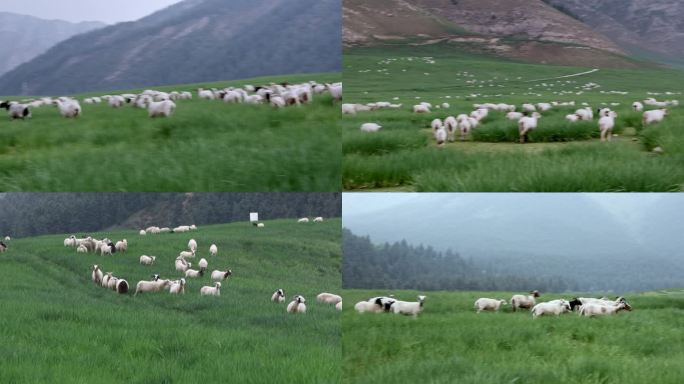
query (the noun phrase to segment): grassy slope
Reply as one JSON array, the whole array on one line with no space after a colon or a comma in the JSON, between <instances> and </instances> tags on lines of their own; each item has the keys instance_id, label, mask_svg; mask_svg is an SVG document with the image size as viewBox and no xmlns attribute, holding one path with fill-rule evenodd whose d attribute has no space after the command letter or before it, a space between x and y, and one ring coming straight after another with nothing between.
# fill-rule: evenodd
<instances>
[{"instance_id":1,"label":"grassy slope","mask_svg":"<svg viewBox=\"0 0 684 384\"><path fill-rule=\"evenodd\" d=\"M195 100L179 102L175 115L169 119L148 119L146 111L127 107L117 111L106 105L83 105L84 116L76 121L62 119L54 107L35 108L31 120L11 122L4 117L0 118L0 190L7 191L299 191L339 191L341 168L338 118L340 114L329 96L318 96L312 106L275 110L268 106L229 105L225 103L198 100L195 93ZM339 74L311 74L273 77L207 84L158 87L162 90L195 90L199 87L216 87L286 81L293 82L313 80L324 82L339 80ZM94 94L78 95L80 99Z\"/></svg>"},{"instance_id":2,"label":"grassy slope","mask_svg":"<svg viewBox=\"0 0 684 384\"><path fill-rule=\"evenodd\" d=\"M680 92L684 85L684 75L681 71L648 69L634 70L605 69L589 75L567 79L531 82L526 81L584 72L586 68L533 65L493 60L461 53L452 47L438 44L434 46L407 49L399 47L348 50L345 56L345 101L362 103L385 100L403 104L403 109L361 113L343 118L343 187L348 190L399 188L421 191L671 191L684 189L684 115L681 108L674 108L663 124L642 129L639 115L630 110L631 102L648 97L647 92ZM522 103L552 100L586 102L595 107L601 103L620 102L620 106L612 108L620 114L615 131L621 134L608 144L598 142L597 122L569 126L564 120L565 114L573 112L575 108L559 109L545 115L538 130L531 135L534 145L518 145L516 124L508 122L501 113L492 113L473 138L481 142L466 141L449 144L441 150L435 146L429 127L431 119L471 112L473 103L491 102ZM450 102L449 111L435 109L431 114L417 115L410 112L411 106L421 101L437 104ZM578 91L577 87L589 82L599 83L602 87L579 95L556 95L554 91ZM358 127L365 122L376 122L384 126L378 134L363 134ZM657 146L664 147L665 155L655 156L648 151ZM681 95L661 95L659 99L681 98ZM614 91L629 91L628 95L600 93ZM434 65L417 57L434 57ZM485 81L472 84L465 83L472 80ZM464 71L475 77L463 76ZM389 58L399 59L388 63Z\"/></svg>"},{"instance_id":3,"label":"grassy slope","mask_svg":"<svg viewBox=\"0 0 684 384\"><path fill-rule=\"evenodd\" d=\"M567 314L559 318L532 319L530 313L512 313L509 306L503 313L474 313L473 304L478 297L499 297L509 299L512 293L492 292L428 293L424 313L415 320L390 314L356 314L351 304L385 292L346 290L345 295L347 303L343 317L344 382L353 383L403 382L455 383L619 383L623 384L652 382L677 384L684 380L684 369L680 363L684 356L684 337L681 331L684 321L684 291L658 292L627 296L635 309L631 312L622 312L616 317L589 319ZM415 301L416 292L393 292L399 298Z\"/></svg>"},{"instance_id":4,"label":"grassy slope","mask_svg":"<svg viewBox=\"0 0 684 384\"><path fill-rule=\"evenodd\" d=\"M334 308L315 303L315 295L323 291L337 291L340 285L340 219L332 219L320 224L296 224L294 220L267 221L265 228L259 230L245 223L204 227L189 234L172 234L141 237L132 231L98 234L116 239L126 237L130 244L128 253L105 258L91 254L79 254L62 246L64 235L12 240L10 252L0 255L5 276L0 282L0 298L3 313L0 323L0 383L31 382L109 383L122 382L243 382L247 383L338 382L340 373L340 316ZM178 276L172 262L191 237L197 240L201 255L209 260L209 270L230 267L235 275L224 284L221 297L199 297L199 287L209 284L209 276L189 281L185 296L175 297L165 293L137 296L121 295L93 285L88 267L96 263L133 284L155 272L167 277ZM271 293L280 286L289 298L300 293L308 299L308 312L300 317L285 313L285 304L278 305L270 302ZM158 256L156 266L140 266L137 261L141 254ZM219 256L209 257L208 248L213 241L219 246Z\"/></svg>"}]
</instances>

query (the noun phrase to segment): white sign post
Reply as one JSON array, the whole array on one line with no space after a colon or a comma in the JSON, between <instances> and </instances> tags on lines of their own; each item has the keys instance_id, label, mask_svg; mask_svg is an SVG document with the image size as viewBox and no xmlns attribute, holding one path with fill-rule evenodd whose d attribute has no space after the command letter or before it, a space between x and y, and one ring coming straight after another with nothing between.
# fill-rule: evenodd
<instances>
[{"instance_id":1,"label":"white sign post","mask_svg":"<svg viewBox=\"0 0 684 384\"><path fill-rule=\"evenodd\" d=\"M257 212L253 212L251 213L250 214L250 222L257 222L259 221L258 214Z\"/></svg>"}]
</instances>

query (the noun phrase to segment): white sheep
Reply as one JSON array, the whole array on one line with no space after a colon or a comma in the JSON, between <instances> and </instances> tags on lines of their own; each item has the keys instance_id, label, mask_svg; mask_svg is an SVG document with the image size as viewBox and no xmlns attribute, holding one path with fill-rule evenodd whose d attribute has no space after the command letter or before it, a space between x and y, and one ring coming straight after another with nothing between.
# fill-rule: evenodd
<instances>
[{"instance_id":1,"label":"white sheep","mask_svg":"<svg viewBox=\"0 0 684 384\"><path fill-rule=\"evenodd\" d=\"M101 256L108 255L112 255L112 250L110 246L106 244L102 244L100 247L100 252Z\"/></svg>"},{"instance_id":2,"label":"white sheep","mask_svg":"<svg viewBox=\"0 0 684 384\"><path fill-rule=\"evenodd\" d=\"M480 298L475 301L474 305L478 314L482 311L498 311L501 306L508 303L504 300L495 299L487 298Z\"/></svg>"},{"instance_id":3,"label":"white sheep","mask_svg":"<svg viewBox=\"0 0 684 384\"><path fill-rule=\"evenodd\" d=\"M194 250L190 250L192 251L181 251L179 255L180 257L187 258L194 258L196 255L196 251Z\"/></svg>"},{"instance_id":4,"label":"white sheep","mask_svg":"<svg viewBox=\"0 0 684 384\"><path fill-rule=\"evenodd\" d=\"M632 104L633 111L639 112L643 111L644 107L644 105L640 102L637 101Z\"/></svg>"},{"instance_id":5,"label":"white sheep","mask_svg":"<svg viewBox=\"0 0 684 384\"><path fill-rule=\"evenodd\" d=\"M332 304L337 304L337 303L342 301L342 297L338 295L333 294L324 292L325 293L322 293L317 296L317 300L319 303Z\"/></svg>"},{"instance_id":6,"label":"white sheep","mask_svg":"<svg viewBox=\"0 0 684 384\"><path fill-rule=\"evenodd\" d=\"M271 298L271 301L277 303L281 303L285 301L285 294L283 289L277 289L273 294Z\"/></svg>"},{"instance_id":7,"label":"white sheep","mask_svg":"<svg viewBox=\"0 0 684 384\"><path fill-rule=\"evenodd\" d=\"M552 315L559 316L560 314L571 310L570 305L567 301L563 300L557 301L540 303L535 305L532 309L532 314L534 318L545 315Z\"/></svg>"},{"instance_id":8,"label":"white sheep","mask_svg":"<svg viewBox=\"0 0 684 384\"><path fill-rule=\"evenodd\" d=\"M524 116L523 113L519 112L509 112L506 114L506 118L510 120L518 121Z\"/></svg>"},{"instance_id":9,"label":"white sheep","mask_svg":"<svg viewBox=\"0 0 684 384\"><path fill-rule=\"evenodd\" d=\"M426 105L420 104L418 105L414 105L413 108L413 112L416 113L428 113L430 112L430 108Z\"/></svg>"},{"instance_id":10,"label":"white sheep","mask_svg":"<svg viewBox=\"0 0 684 384\"><path fill-rule=\"evenodd\" d=\"M115 244L115 248L117 252L126 252L128 247L128 244L126 239L121 240L123 241L119 241Z\"/></svg>"},{"instance_id":11,"label":"white sheep","mask_svg":"<svg viewBox=\"0 0 684 384\"><path fill-rule=\"evenodd\" d=\"M136 286L136 291L134 295L135 296L140 293L151 292L157 292L170 286L170 280L166 279L158 279L158 275L155 278L158 280L151 281L147 281L143 280L138 282Z\"/></svg>"},{"instance_id":12,"label":"white sheep","mask_svg":"<svg viewBox=\"0 0 684 384\"><path fill-rule=\"evenodd\" d=\"M151 265L155 262L156 258L156 256L152 256L142 255L139 259L139 263L142 265Z\"/></svg>"},{"instance_id":13,"label":"white sheep","mask_svg":"<svg viewBox=\"0 0 684 384\"><path fill-rule=\"evenodd\" d=\"M336 310L341 311L342 311L343 307L342 309L342 301L338 302L335 306Z\"/></svg>"},{"instance_id":14,"label":"white sheep","mask_svg":"<svg viewBox=\"0 0 684 384\"><path fill-rule=\"evenodd\" d=\"M232 275L232 271L230 269L226 271L215 270L211 272L211 279L214 280L224 280L228 278L228 277Z\"/></svg>"},{"instance_id":15,"label":"white sheep","mask_svg":"<svg viewBox=\"0 0 684 384\"><path fill-rule=\"evenodd\" d=\"M144 236L147 234L145 230L142 229L139 231L139 235Z\"/></svg>"},{"instance_id":16,"label":"white sheep","mask_svg":"<svg viewBox=\"0 0 684 384\"><path fill-rule=\"evenodd\" d=\"M157 102L150 102L148 105L148 113L150 118L163 117L170 117L176 109L176 105L173 101L169 100Z\"/></svg>"},{"instance_id":17,"label":"white sheep","mask_svg":"<svg viewBox=\"0 0 684 384\"><path fill-rule=\"evenodd\" d=\"M216 256L218 251L217 246L214 244L212 244L209 249L210 255L212 256Z\"/></svg>"},{"instance_id":18,"label":"white sheep","mask_svg":"<svg viewBox=\"0 0 684 384\"><path fill-rule=\"evenodd\" d=\"M582 305L579 314L586 317L602 316L615 314L623 310L631 310L631 308L626 302L620 302L614 305L606 305L595 303L590 303Z\"/></svg>"},{"instance_id":19,"label":"white sheep","mask_svg":"<svg viewBox=\"0 0 684 384\"><path fill-rule=\"evenodd\" d=\"M185 272L185 277L188 278L193 278L202 277L204 274L204 270L200 270L188 269Z\"/></svg>"},{"instance_id":20,"label":"white sheep","mask_svg":"<svg viewBox=\"0 0 684 384\"><path fill-rule=\"evenodd\" d=\"M75 247L76 245L76 239L73 235L68 238L65 238L64 241L64 246L67 247Z\"/></svg>"},{"instance_id":21,"label":"white sheep","mask_svg":"<svg viewBox=\"0 0 684 384\"><path fill-rule=\"evenodd\" d=\"M65 99L63 100L55 100L55 104L57 105L59 110L62 117L67 118L76 118L82 115L82 110L80 105L77 100Z\"/></svg>"},{"instance_id":22,"label":"white sheep","mask_svg":"<svg viewBox=\"0 0 684 384\"><path fill-rule=\"evenodd\" d=\"M448 141L453 142L455 139L455 133L458 128L458 124L456 119L452 116L448 116L444 121L444 127L446 128L447 132L447 137Z\"/></svg>"},{"instance_id":23,"label":"white sheep","mask_svg":"<svg viewBox=\"0 0 684 384\"><path fill-rule=\"evenodd\" d=\"M299 223L309 223L309 218L303 217L305 218L301 218L296 221Z\"/></svg>"},{"instance_id":24,"label":"white sheep","mask_svg":"<svg viewBox=\"0 0 684 384\"><path fill-rule=\"evenodd\" d=\"M529 132L537 128L538 120L542 116L538 112L534 112L531 116L525 116L518 121L519 134L520 138L520 143L524 143L528 141L528 136Z\"/></svg>"},{"instance_id":25,"label":"white sheep","mask_svg":"<svg viewBox=\"0 0 684 384\"><path fill-rule=\"evenodd\" d=\"M101 281L100 285L105 288L109 287L108 286L109 281L112 277L112 272L109 272L105 273Z\"/></svg>"},{"instance_id":26,"label":"white sheep","mask_svg":"<svg viewBox=\"0 0 684 384\"><path fill-rule=\"evenodd\" d=\"M443 127L441 127L434 131L434 135L437 145L442 146L444 145L448 137L447 130Z\"/></svg>"},{"instance_id":27,"label":"white sheep","mask_svg":"<svg viewBox=\"0 0 684 384\"><path fill-rule=\"evenodd\" d=\"M77 249L77 253L88 253L88 250L86 246L82 244L80 245L79 245Z\"/></svg>"},{"instance_id":28,"label":"white sheep","mask_svg":"<svg viewBox=\"0 0 684 384\"><path fill-rule=\"evenodd\" d=\"M643 114L643 125L648 125L650 124L662 122L664 118L667 114L667 109L656 109L658 110L653 110L645 111Z\"/></svg>"},{"instance_id":29,"label":"white sheep","mask_svg":"<svg viewBox=\"0 0 684 384\"><path fill-rule=\"evenodd\" d=\"M259 223L255 226L257 226L257 228L264 228L265 226L265 224L263 223Z\"/></svg>"},{"instance_id":30,"label":"white sheep","mask_svg":"<svg viewBox=\"0 0 684 384\"><path fill-rule=\"evenodd\" d=\"M185 292L186 279L182 278L179 280L173 281L169 289L169 293L172 294L184 294Z\"/></svg>"},{"instance_id":31,"label":"white sheep","mask_svg":"<svg viewBox=\"0 0 684 384\"><path fill-rule=\"evenodd\" d=\"M526 112L536 112L536 107L532 104L523 104L522 107L523 111Z\"/></svg>"},{"instance_id":32,"label":"white sheep","mask_svg":"<svg viewBox=\"0 0 684 384\"><path fill-rule=\"evenodd\" d=\"M8 115L11 120L20 119L24 120L31 117L31 113L30 106L28 105L5 101L0 103L0 108L4 108L8 111Z\"/></svg>"},{"instance_id":33,"label":"white sheep","mask_svg":"<svg viewBox=\"0 0 684 384\"><path fill-rule=\"evenodd\" d=\"M318 223L323 222L324 218L323 220L323 217L315 217L313 221L314 223Z\"/></svg>"},{"instance_id":34,"label":"white sheep","mask_svg":"<svg viewBox=\"0 0 684 384\"><path fill-rule=\"evenodd\" d=\"M375 132L379 131L382 127L382 126L375 123L365 123L361 125L360 130L364 132Z\"/></svg>"},{"instance_id":35,"label":"white sheep","mask_svg":"<svg viewBox=\"0 0 684 384\"><path fill-rule=\"evenodd\" d=\"M602 115L598 121L599 130L600 130L601 141L607 141L605 140L611 141L612 131L615 125L615 118L617 118L617 114L613 111L607 110L602 110L601 113Z\"/></svg>"},{"instance_id":36,"label":"white sheep","mask_svg":"<svg viewBox=\"0 0 684 384\"><path fill-rule=\"evenodd\" d=\"M205 90L201 88L199 89L198 90L198 96L200 99L213 100L216 98L214 94L211 90Z\"/></svg>"},{"instance_id":37,"label":"white sheep","mask_svg":"<svg viewBox=\"0 0 684 384\"><path fill-rule=\"evenodd\" d=\"M510 301L514 312L518 309L531 309L536 303L535 298L540 297L539 291L535 290L531 291L529 295L522 295L518 294L513 296Z\"/></svg>"},{"instance_id":38,"label":"white sheep","mask_svg":"<svg viewBox=\"0 0 684 384\"><path fill-rule=\"evenodd\" d=\"M583 120L588 121L593 120L593 110L589 107L584 107L586 108L581 108L575 111L575 114L578 116L579 120Z\"/></svg>"},{"instance_id":39,"label":"white sheep","mask_svg":"<svg viewBox=\"0 0 684 384\"><path fill-rule=\"evenodd\" d=\"M306 311L305 298L302 296L298 295L293 298L293 301L288 304L287 309L286 309L288 313L305 313Z\"/></svg>"},{"instance_id":40,"label":"white sheep","mask_svg":"<svg viewBox=\"0 0 684 384\"><path fill-rule=\"evenodd\" d=\"M198 246L196 241L194 239L190 239L188 243L188 249L191 251L196 251Z\"/></svg>"},{"instance_id":41,"label":"white sheep","mask_svg":"<svg viewBox=\"0 0 684 384\"><path fill-rule=\"evenodd\" d=\"M569 114L565 116L565 119L570 122L578 122L576 121L580 120L579 116L575 114Z\"/></svg>"},{"instance_id":42,"label":"white sheep","mask_svg":"<svg viewBox=\"0 0 684 384\"><path fill-rule=\"evenodd\" d=\"M100 285L103 278L103 274L98 265L93 265L92 270L92 280L96 285Z\"/></svg>"},{"instance_id":43,"label":"white sheep","mask_svg":"<svg viewBox=\"0 0 684 384\"><path fill-rule=\"evenodd\" d=\"M465 140L466 137L472 128L471 122L468 115L462 114L461 114L456 117L457 125L458 128L461 134L461 140Z\"/></svg>"},{"instance_id":44,"label":"white sheep","mask_svg":"<svg viewBox=\"0 0 684 384\"><path fill-rule=\"evenodd\" d=\"M175 267L176 271L180 272L185 273L186 270L191 267L192 264L188 262L183 258L182 257L178 257L175 261Z\"/></svg>"},{"instance_id":45,"label":"white sheep","mask_svg":"<svg viewBox=\"0 0 684 384\"><path fill-rule=\"evenodd\" d=\"M205 271L207 269L208 265L207 259L203 258L198 262L198 265L201 271Z\"/></svg>"},{"instance_id":46,"label":"white sheep","mask_svg":"<svg viewBox=\"0 0 684 384\"><path fill-rule=\"evenodd\" d=\"M396 314L410 315L416 318L419 313L423 311L424 303L426 296L418 295L418 302L412 302L398 301L398 300L391 304L391 311Z\"/></svg>"},{"instance_id":47,"label":"white sheep","mask_svg":"<svg viewBox=\"0 0 684 384\"><path fill-rule=\"evenodd\" d=\"M437 118L433 120L432 119L431 126L433 133L435 132L442 127L443 127L444 124L441 119Z\"/></svg>"},{"instance_id":48,"label":"white sheep","mask_svg":"<svg viewBox=\"0 0 684 384\"><path fill-rule=\"evenodd\" d=\"M221 284L220 282L216 282L214 286L215 287L207 286L203 286L200 291L201 296L209 295L210 296L220 296L220 292Z\"/></svg>"}]
</instances>

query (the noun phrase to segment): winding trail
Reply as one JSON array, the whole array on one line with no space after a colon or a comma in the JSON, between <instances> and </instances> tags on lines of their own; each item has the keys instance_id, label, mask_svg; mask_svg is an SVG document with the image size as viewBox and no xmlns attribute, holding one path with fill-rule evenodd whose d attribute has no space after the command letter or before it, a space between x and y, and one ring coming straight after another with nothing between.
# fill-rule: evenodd
<instances>
[{"instance_id":1,"label":"winding trail","mask_svg":"<svg viewBox=\"0 0 684 384\"><path fill-rule=\"evenodd\" d=\"M531 80L525 81L526 82L532 82L543 81L560 79L565 78L575 77L589 74L594 73L599 71L600 70L596 68L591 70L584 72L568 75L557 77L548 78Z\"/></svg>"}]
</instances>

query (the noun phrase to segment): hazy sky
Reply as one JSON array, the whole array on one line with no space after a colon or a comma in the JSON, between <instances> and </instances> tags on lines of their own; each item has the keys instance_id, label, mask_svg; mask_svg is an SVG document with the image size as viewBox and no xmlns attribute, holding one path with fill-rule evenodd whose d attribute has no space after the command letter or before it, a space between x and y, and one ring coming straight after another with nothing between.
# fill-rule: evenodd
<instances>
[{"instance_id":1,"label":"hazy sky","mask_svg":"<svg viewBox=\"0 0 684 384\"><path fill-rule=\"evenodd\" d=\"M111 24L119 22L136 20L163 8L181 1L182 0L119 0L113 1L91 0L0 0L0 11L10 12L28 15L46 19L59 19L73 22L88 21L100 21Z\"/></svg>"}]
</instances>

